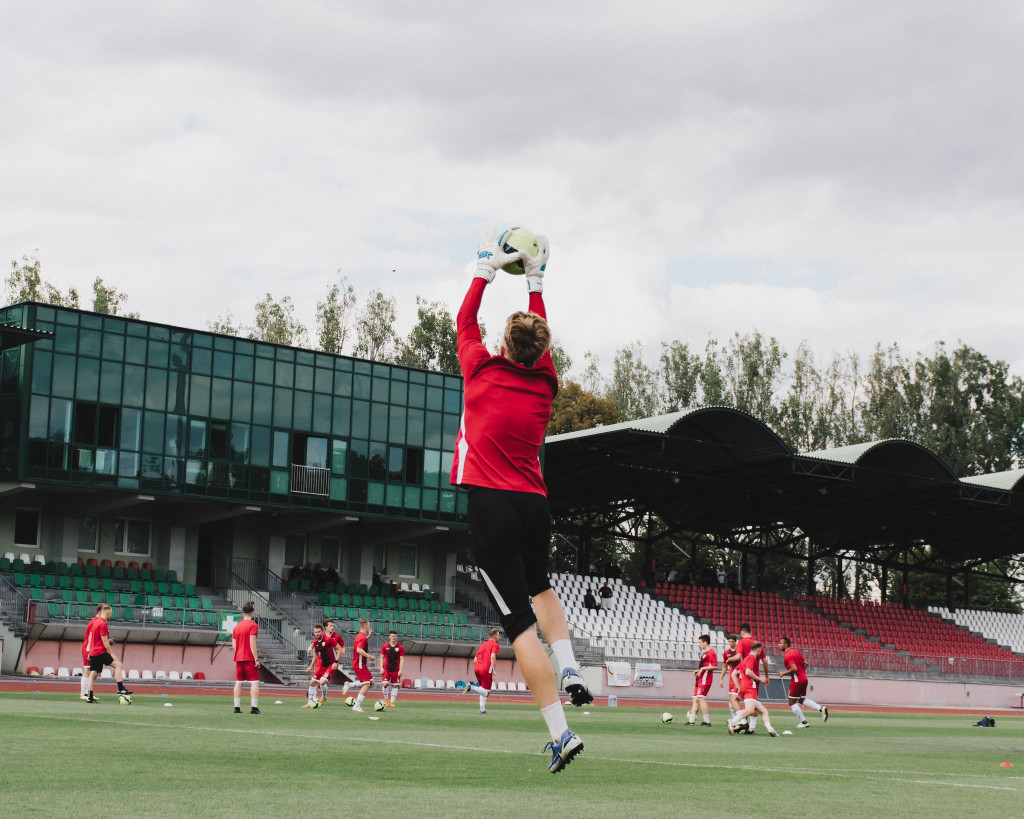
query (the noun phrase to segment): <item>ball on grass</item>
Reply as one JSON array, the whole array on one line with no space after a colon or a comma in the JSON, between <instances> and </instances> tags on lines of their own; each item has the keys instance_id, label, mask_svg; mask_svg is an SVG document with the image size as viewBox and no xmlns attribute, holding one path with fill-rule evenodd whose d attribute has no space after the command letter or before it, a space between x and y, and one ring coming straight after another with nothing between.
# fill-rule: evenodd
<instances>
[{"instance_id":1,"label":"ball on grass","mask_svg":"<svg viewBox=\"0 0 1024 819\"><path fill-rule=\"evenodd\" d=\"M673 715L669 712L665 712L661 715L661 719L663 723L671 723L673 720Z\"/></svg>"},{"instance_id":2,"label":"ball on grass","mask_svg":"<svg viewBox=\"0 0 1024 819\"><path fill-rule=\"evenodd\" d=\"M118 700L120 705L129 705L132 703L132 699L130 695L126 694L120 694Z\"/></svg>"},{"instance_id":3,"label":"ball on grass","mask_svg":"<svg viewBox=\"0 0 1024 819\"><path fill-rule=\"evenodd\" d=\"M377 700L374 704L374 710L378 712L383 711L386 706L384 700Z\"/></svg>"},{"instance_id":4,"label":"ball on grass","mask_svg":"<svg viewBox=\"0 0 1024 819\"><path fill-rule=\"evenodd\" d=\"M351 707L355 706L355 697L349 695L344 701L346 706Z\"/></svg>"}]
</instances>

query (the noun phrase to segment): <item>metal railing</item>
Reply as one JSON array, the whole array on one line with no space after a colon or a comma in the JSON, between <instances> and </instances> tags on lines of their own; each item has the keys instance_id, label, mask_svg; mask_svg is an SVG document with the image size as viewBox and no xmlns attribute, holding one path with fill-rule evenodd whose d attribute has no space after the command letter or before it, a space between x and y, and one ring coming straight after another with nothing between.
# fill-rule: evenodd
<instances>
[{"instance_id":1,"label":"metal railing","mask_svg":"<svg viewBox=\"0 0 1024 819\"><path fill-rule=\"evenodd\" d=\"M12 630L16 636L24 636L28 630L28 625L26 621L26 616L29 599L28 595L23 593L6 578L0 575L0 617Z\"/></svg>"},{"instance_id":2,"label":"metal railing","mask_svg":"<svg viewBox=\"0 0 1024 819\"><path fill-rule=\"evenodd\" d=\"M327 497L329 493L330 470L327 468L293 464L291 464L291 481L290 488L292 493L314 495Z\"/></svg>"}]
</instances>

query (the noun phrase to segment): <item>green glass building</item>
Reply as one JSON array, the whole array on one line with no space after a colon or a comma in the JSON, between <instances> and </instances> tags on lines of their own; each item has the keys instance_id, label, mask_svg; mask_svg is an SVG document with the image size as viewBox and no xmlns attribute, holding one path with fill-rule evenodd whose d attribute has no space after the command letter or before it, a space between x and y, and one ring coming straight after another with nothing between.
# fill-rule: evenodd
<instances>
[{"instance_id":1,"label":"green glass building","mask_svg":"<svg viewBox=\"0 0 1024 819\"><path fill-rule=\"evenodd\" d=\"M212 560L252 560L278 575L299 563L331 565L350 581L368 581L373 569L387 565L395 581L425 583L442 593L465 535L466 497L448 479L462 401L460 377L79 310L27 303L0 309L0 324L52 332L54 337L4 350L0 370L0 550L71 562L81 557L145 561L175 571L188 582L206 583Z\"/></svg>"}]
</instances>

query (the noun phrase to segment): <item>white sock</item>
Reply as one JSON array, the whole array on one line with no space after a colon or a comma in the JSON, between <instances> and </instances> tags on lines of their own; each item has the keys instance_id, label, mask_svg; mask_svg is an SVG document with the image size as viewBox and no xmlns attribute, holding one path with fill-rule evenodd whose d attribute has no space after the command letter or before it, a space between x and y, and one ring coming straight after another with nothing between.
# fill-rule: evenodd
<instances>
[{"instance_id":1,"label":"white sock","mask_svg":"<svg viewBox=\"0 0 1024 819\"><path fill-rule=\"evenodd\" d=\"M309 686L307 696L308 701L313 701L316 695L316 686Z\"/></svg>"},{"instance_id":2,"label":"white sock","mask_svg":"<svg viewBox=\"0 0 1024 819\"><path fill-rule=\"evenodd\" d=\"M239 708L240 708L241 698L239 697L234 697L234 707Z\"/></svg>"},{"instance_id":3,"label":"white sock","mask_svg":"<svg viewBox=\"0 0 1024 819\"><path fill-rule=\"evenodd\" d=\"M251 706L254 708L258 708L258 697L252 697L251 700Z\"/></svg>"},{"instance_id":4,"label":"white sock","mask_svg":"<svg viewBox=\"0 0 1024 819\"><path fill-rule=\"evenodd\" d=\"M806 721L803 713L799 703L794 703L791 707L791 709L797 717L800 722Z\"/></svg>"},{"instance_id":5,"label":"white sock","mask_svg":"<svg viewBox=\"0 0 1024 819\"><path fill-rule=\"evenodd\" d=\"M822 707L814 701L808 698L804 698L804 704L818 711L822 711Z\"/></svg>"},{"instance_id":6,"label":"white sock","mask_svg":"<svg viewBox=\"0 0 1024 819\"><path fill-rule=\"evenodd\" d=\"M487 693L486 692L480 696L479 698L480 708L481 711L485 711L486 707Z\"/></svg>"},{"instance_id":7,"label":"white sock","mask_svg":"<svg viewBox=\"0 0 1024 819\"><path fill-rule=\"evenodd\" d=\"M736 711L734 707L731 702L730 702L728 706L730 714L730 721L735 717L736 713Z\"/></svg>"},{"instance_id":8,"label":"white sock","mask_svg":"<svg viewBox=\"0 0 1024 819\"><path fill-rule=\"evenodd\" d=\"M354 705L356 706L360 706L362 701L364 700L364 694L361 693L357 695Z\"/></svg>"},{"instance_id":9,"label":"white sock","mask_svg":"<svg viewBox=\"0 0 1024 819\"><path fill-rule=\"evenodd\" d=\"M771 725L769 717L767 715L763 715L762 720L765 727L769 732L775 732Z\"/></svg>"},{"instance_id":10,"label":"white sock","mask_svg":"<svg viewBox=\"0 0 1024 819\"><path fill-rule=\"evenodd\" d=\"M392 686L390 690L390 702L395 703L397 699L398 690L398 686Z\"/></svg>"},{"instance_id":11,"label":"white sock","mask_svg":"<svg viewBox=\"0 0 1024 819\"><path fill-rule=\"evenodd\" d=\"M544 718L553 742L559 742L564 732L568 727L562 704L560 700L556 700L554 703L541 709L541 713Z\"/></svg>"},{"instance_id":12,"label":"white sock","mask_svg":"<svg viewBox=\"0 0 1024 819\"><path fill-rule=\"evenodd\" d=\"M83 675L81 679L81 693L83 696L87 696L89 692L88 689L88 680L87 676Z\"/></svg>"},{"instance_id":13,"label":"white sock","mask_svg":"<svg viewBox=\"0 0 1024 819\"><path fill-rule=\"evenodd\" d=\"M558 667L563 670L567 668L578 669L571 641L567 638L554 641L551 645L552 650L556 658Z\"/></svg>"},{"instance_id":14,"label":"white sock","mask_svg":"<svg viewBox=\"0 0 1024 819\"><path fill-rule=\"evenodd\" d=\"M479 695L479 696L484 697L487 695L487 691L480 686L476 684L472 683L467 683L467 688L472 692Z\"/></svg>"},{"instance_id":15,"label":"white sock","mask_svg":"<svg viewBox=\"0 0 1024 819\"><path fill-rule=\"evenodd\" d=\"M326 700L328 689L328 683L322 683L320 689L320 697L322 700Z\"/></svg>"}]
</instances>

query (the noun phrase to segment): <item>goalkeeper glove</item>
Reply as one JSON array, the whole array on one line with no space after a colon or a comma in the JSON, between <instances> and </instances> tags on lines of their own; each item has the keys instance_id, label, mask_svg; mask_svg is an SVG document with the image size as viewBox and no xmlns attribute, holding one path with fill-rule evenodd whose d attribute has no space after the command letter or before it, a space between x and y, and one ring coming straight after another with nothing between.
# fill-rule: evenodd
<instances>
[{"instance_id":1,"label":"goalkeeper glove","mask_svg":"<svg viewBox=\"0 0 1024 819\"><path fill-rule=\"evenodd\" d=\"M522 254L522 260L525 270L528 292L543 292L543 280L549 256L549 244L546 237L537 235L537 242L539 250L535 257L531 257L527 254Z\"/></svg>"},{"instance_id":2,"label":"goalkeeper glove","mask_svg":"<svg viewBox=\"0 0 1024 819\"><path fill-rule=\"evenodd\" d=\"M496 229L492 227L489 234L484 232L477 250L477 265L474 277L484 278L489 284L493 280L498 269L519 260L523 254L519 251L510 254L503 252L498 244Z\"/></svg>"}]
</instances>

